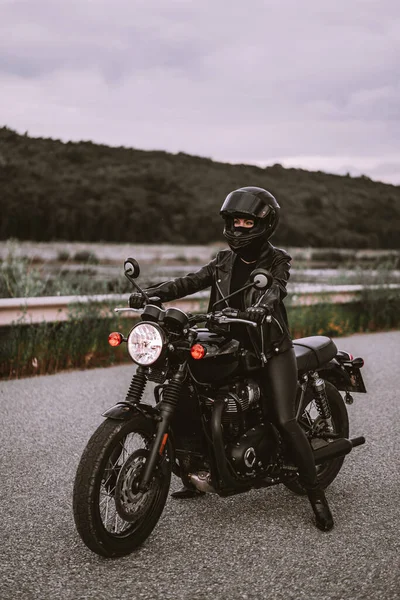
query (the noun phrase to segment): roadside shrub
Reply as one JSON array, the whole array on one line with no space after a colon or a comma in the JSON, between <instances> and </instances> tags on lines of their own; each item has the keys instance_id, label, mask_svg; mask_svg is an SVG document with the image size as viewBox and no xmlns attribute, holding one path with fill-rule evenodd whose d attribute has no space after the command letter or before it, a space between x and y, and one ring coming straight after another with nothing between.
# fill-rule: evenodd
<instances>
[{"instance_id":1,"label":"roadside shrub","mask_svg":"<svg viewBox=\"0 0 400 600\"><path fill-rule=\"evenodd\" d=\"M48 374L67 369L79 369L108 366L131 361L124 344L116 348L111 348L108 344L108 334L115 330L127 333L132 325L132 320L113 313L111 307L101 307L91 304L76 307L71 311L67 321L55 323L44 323L29 325L23 319L9 327L4 327L0 332L0 378L18 378L38 374ZM326 335L334 338L360 332L370 332L391 329L400 327L400 314L398 310L400 303L400 291L387 290L377 294L367 293L362 296L361 301L347 304L322 304L300 307L288 306L288 315L292 338L298 338L313 335ZM206 310L205 306L199 310Z\"/></svg>"},{"instance_id":2,"label":"roadside shrub","mask_svg":"<svg viewBox=\"0 0 400 600\"><path fill-rule=\"evenodd\" d=\"M47 283L47 281L43 280L38 269L33 266L33 261L27 258L16 255L16 246L10 243L8 253L5 259L0 265L0 297L6 298L15 297L34 297L44 295Z\"/></svg>"},{"instance_id":3,"label":"roadside shrub","mask_svg":"<svg viewBox=\"0 0 400 600\"><path fill-rule=\"evenodd\" d=\"M73 261L91 264L98 264L99 260L97 256L92 252L87 250L83 250L75 253L73 257Z\"/></svg>"},{"instance_id":4,"label":"roadside shrub","mask_svg":"<svg viewBox=\"0 0 400 600\"><path fill-rule=\"evenodd\" d=\"M50 374L67 369L79 369L93 367L108 366L130 361L125 344L120 347L113 348L108 345L108 336L111 331L116 330L127 331L132 325L130 321L117 316L109 309L89 304L72 310L67 321L51 323L27 324L23 319L9 327L4 327L0 332L1 341L0 346L0 378L12 379L34 375Z\"/></svg>"},{"instance_id":5,"label":"roadside shrub","mask_svg":"<svg viewBox=\"0 0 400 600\"><path fill-rule=\"evenodd\" d=\"M59 250L57 256L57 260L60 262L64 262L70 259L70 253L66 250Z\"/></svg>"}]
</instances>

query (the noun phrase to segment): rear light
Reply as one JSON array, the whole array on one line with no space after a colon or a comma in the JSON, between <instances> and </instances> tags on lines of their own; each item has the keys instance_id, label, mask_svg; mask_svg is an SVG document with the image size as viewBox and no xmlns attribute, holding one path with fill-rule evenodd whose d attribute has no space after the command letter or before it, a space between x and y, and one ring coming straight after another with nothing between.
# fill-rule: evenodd
<instances>
[{"instance_id":1,"label":"rear light","mask_svg":"<svg viewBox=\"0 0 400 600\"><path fill-rule=\"evenodd\" d=\"M193 359L197 360L201 359L205 356L206 352L205 348L200 344L196 344L191 347L191 348L190 352Z\"/></svg>"},{"instance_id":2,"label":"rear light","mask_svg":"<svg viewBox=\"0 0 400 600\"><path fill-rule=\"evenodd\" d=\"M108 344L114 347L118 346L122 343L123 339L123 335L121 333L117 332L111 332L108 337Z\"/></svg>"}]
</instances>

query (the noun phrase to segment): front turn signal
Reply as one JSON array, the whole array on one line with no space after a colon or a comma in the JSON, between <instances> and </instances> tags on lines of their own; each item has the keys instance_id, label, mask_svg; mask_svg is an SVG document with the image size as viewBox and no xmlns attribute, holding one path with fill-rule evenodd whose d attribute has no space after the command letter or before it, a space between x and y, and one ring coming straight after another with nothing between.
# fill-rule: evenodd
<instances>
[{"instance_id":1,"label":"front turn signal","mask_svg":"<svg viewBox=\"0 0 400 600\"><path fill-rule=\"evenodd\" d=\"M205 348L200 344L196 344L191 347L191 348L190 352L193 359L197 360L201 359L205 356L206 352Z\"/></svg>"},{"instance_id":2,"label":"front turn signal","mask_svg":"<svg viewBox=\"0 0 400 600\"><path fill-rule=\"evenodd\" d=\"M117 332L111 332L108 337L108 344L114 347L118 346L122 343L123 339L123 335L121 333Z\"/></svg>"}]
</instances>

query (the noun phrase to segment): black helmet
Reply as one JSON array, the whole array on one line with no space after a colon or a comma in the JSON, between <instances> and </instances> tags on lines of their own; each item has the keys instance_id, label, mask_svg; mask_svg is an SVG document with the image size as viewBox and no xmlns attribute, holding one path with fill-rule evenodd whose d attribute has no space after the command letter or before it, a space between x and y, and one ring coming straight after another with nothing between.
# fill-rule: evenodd
<instances>
[{"instance_id":1,"label":"black helmet","mask_svg":"<svg viewBox=\"0 0 400 600\"><path fill-rule=\"evenodd\" d=\"M257 187L250 186L240 188L228 194L221 208L220 213L225 221L224 235L227 239L232 250L236 251L241 248L254 244L255 240L262 242L267 241L272 235L276 229L279 221L280 206L274 196L265 189ZM253 228L245 230L234 227L234 217L254 219L255 224Z\"/></svg>"}]
</instances>

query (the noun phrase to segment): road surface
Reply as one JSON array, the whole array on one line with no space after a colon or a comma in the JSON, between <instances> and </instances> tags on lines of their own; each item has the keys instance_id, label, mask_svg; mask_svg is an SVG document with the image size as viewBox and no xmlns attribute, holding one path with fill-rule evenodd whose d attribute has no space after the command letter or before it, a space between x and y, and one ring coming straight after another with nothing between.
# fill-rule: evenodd
<instances>
[{"instance_id":1,"label":"road surface","mask_svg":"<svg viewBox=\"0 0 400 600\"><path fill-rule=\"evenodd\" d=\"M150 538L134 555L114 560L99 558L84 546L75 530L71 506L72 489L75 471L82 451L93 430L102 421L101 412L125 396L133 368L126 366L67 373L0 383L1 501L3 515L0 549L0 595L1 599L133 599L250 600L263 599L352 600L371 599L394 600L400 598L400 480L399 476L400 370L400 331L356 336L336 341L338 346L366 359L363 374L369 394L355 394L355 402L349 409L352 436L366 435L367 445L355 449L346 460L341 472L327 493L335 520L335 528L327 534L315 529L308 501L294 495L282 486L224 499L214 495L183 501L169 499L161 519ZM174 477L173 489L180 484Z\"/></svg>"}]
</instances>

